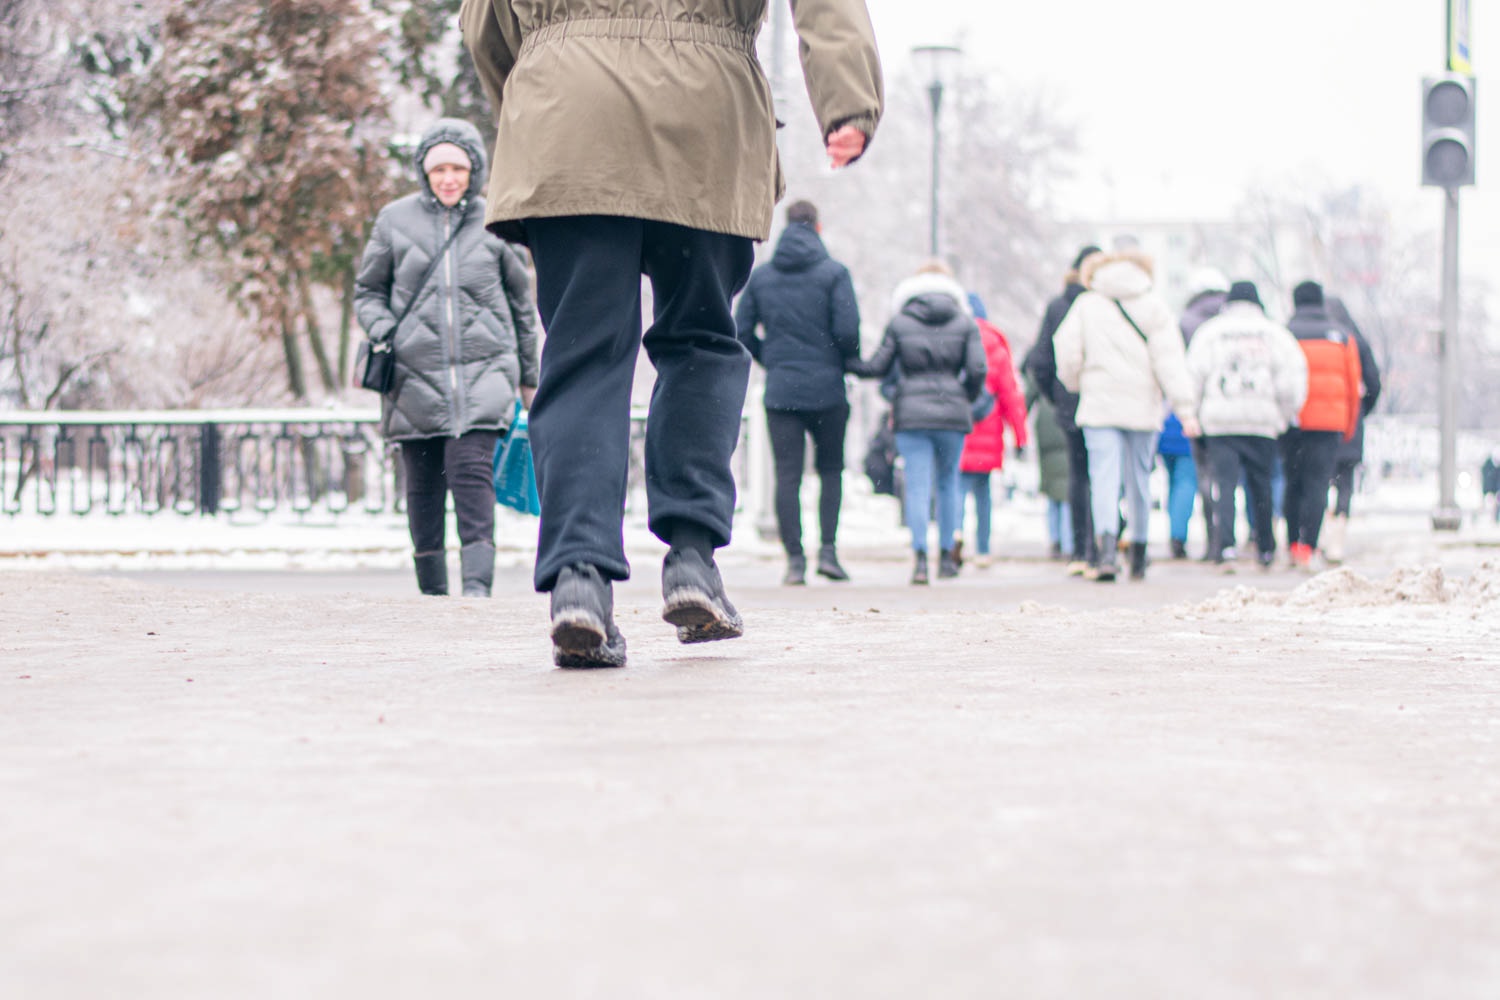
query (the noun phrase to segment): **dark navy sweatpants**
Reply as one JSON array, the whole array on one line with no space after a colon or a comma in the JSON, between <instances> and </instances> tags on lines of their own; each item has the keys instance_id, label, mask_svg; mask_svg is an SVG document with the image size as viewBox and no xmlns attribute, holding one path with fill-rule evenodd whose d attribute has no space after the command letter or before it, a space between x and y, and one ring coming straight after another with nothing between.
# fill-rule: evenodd
<instances>
[{"instance_id":1,"label":"dark navy sweatpants","mask_svg":"<svg viewBox=\"0 0 1500 1000\"><path fill-rule=\"evenodd\" d=\"M663 223L608 215L529 219L525 227L537 270L537 301L545 332L538 389L528 418L542 507L534 582L539 591L550 591L564 566L592 564L608 579L623 580L630 576L623 543L623 515L629 463L631 388L641 343L657 373L646 426L645 466L649 530L668 543L678 523L705 529L717 548L729 543L736 495L730 460L738 442L751 358L737 338L730 302L747 280L753 261L752 240ZM654 317L643 338L641 328L641 277L652 282Z\"/></svg>"}]
</instances>

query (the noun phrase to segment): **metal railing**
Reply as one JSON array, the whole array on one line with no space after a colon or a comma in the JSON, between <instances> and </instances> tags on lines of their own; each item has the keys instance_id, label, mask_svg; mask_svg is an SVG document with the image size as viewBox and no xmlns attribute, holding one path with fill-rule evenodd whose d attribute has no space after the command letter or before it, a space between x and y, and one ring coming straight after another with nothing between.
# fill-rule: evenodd
<instances>
[{"instance_id":1,"label":"metal railing","mask_svg":"<svg viewBox=\"0 0 1500 1000\"><path fill-rule=\"evenodd\" d=\"M378 410L266 410L198 411L0 411L0 514L17 515L229 514L272 511L337 515L352 511L374 514L404 511L404 479L397 445L385 442L380 434ZM643 504L645 412L632 412L628 508ZM755 471L742 438L734 471L741 482Z\"/></svg>"},{"instance_id":2,"label":"metal railing","mask_svg":"<svg viewBox=\"0 0 1500 1000\"><path fill-rule=\"evenodd\" d=\"M316 510L336 515L355 508L376 513L400 508L399 464L379 434L377 411L231 410L227 411L52 412L0 412L0 513L52 515L192 513L210 514L288 509L301 515Z\"/></svg>"}]
</instances>

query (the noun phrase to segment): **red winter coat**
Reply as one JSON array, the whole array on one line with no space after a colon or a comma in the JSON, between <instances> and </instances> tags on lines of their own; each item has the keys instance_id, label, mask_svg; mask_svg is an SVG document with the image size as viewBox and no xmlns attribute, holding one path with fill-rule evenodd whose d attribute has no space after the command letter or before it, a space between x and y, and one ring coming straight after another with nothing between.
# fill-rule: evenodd
<instances>
[{"instance_id":1,"label":"red winter coat","mask_svg":"<svg viewBox=\"0 0 1500 1000\"><path fill-rule=\"evenodd\" d=\"M1024 396L1015 375L1010 347L1003 333L988 320L978 319L978 323L987 363L986 389L995 397L996 405L989 415L977 423L966 438L960 464L962 472L987 472L1002 469L1005 455L1005 426L1010 427L1016 446L1023 447L1027 444L1026 411Z\"/></svg>"}]
</instances>

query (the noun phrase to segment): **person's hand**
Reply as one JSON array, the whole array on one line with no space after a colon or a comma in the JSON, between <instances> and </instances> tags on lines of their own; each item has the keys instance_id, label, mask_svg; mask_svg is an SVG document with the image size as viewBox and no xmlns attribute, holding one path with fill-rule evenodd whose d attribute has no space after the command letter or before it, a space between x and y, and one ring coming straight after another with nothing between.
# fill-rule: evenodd
<instances>
[{"instance_id":1,"label":"person's hand","mask_svg":"<svg viewBox=\"0 0 1500 1000\"><path fill-rule=\"evenodd\" d=\"M528 410L531 408L537 388L529 386L522 386L520 389L520 394L523 407Z\"/></svg>"},{"instance_id":2,"label":"person's hand","mask_svg":"<svg viewBox=\"0 0 1500 1000\"><path fill-rule=\"evenodd\" d=\"M1183 432L1186 437L1193 438L1197 438L1202 436L1202 429L1196 417L1191 416L1179 417Z\"/></svg>"},{"instance_id":3,"label":"person's hand","mask_svg":"<svg viewBox=\"0 0 1500 1000\"><path fill-rule=\"evenodd\" d=\"M867 140L864 132L851 125L844 125L827 136L827 152L832 168L844 167L860 156L864 151Z\"/></svg>"}]
</instances>

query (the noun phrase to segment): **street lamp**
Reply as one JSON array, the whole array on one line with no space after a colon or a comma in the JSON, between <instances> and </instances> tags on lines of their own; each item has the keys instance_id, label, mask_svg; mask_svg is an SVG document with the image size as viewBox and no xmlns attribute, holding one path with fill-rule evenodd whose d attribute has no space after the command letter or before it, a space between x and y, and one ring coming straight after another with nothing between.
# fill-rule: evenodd
<instances>
[{"instance_id":1,"label":"street lamp","mask_svg":"<svg viewBox=\"0 0 1500 1000\"><path fill-rule=\"evenodd\" d=\"M939 255L939 210L940 112L943 93L948 77L961 54L961 49L954 45L926 45L915 47L910 51L919 77L925 79L930 102L932 135L931 139L930 222L930 254L936 259Z\"/></svg>"}]
</instances>

